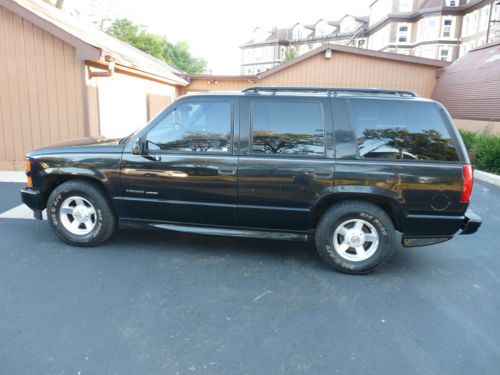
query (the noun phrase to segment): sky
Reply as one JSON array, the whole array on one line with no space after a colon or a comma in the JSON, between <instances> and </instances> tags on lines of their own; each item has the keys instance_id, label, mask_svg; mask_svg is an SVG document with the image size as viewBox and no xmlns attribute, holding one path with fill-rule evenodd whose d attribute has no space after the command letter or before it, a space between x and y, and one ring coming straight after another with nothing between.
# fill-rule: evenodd
<instances>
[{"instance_id":1,"label":"sky","mask_svg":"<svg viewBox=\"0 0 500 375\"><path fill-rule=\"evenodd\" d=\"M205 58L208 62L208 69L214 74L240 74L240 53L238 47L250 39L254 28L260 26L270 29L274 26L289 27L298 22L311 24L319 19L336 20L347 14L368 15L368 5L374 0L252 0L248 1L226 0L104 0L66 0L65 7L67 11L75 14L85 22L109 18L127 17L136 23L143 24L152 32L166 36L172 42L183 40L187 41L193 55Z\"/></svg>"}]
</instances>

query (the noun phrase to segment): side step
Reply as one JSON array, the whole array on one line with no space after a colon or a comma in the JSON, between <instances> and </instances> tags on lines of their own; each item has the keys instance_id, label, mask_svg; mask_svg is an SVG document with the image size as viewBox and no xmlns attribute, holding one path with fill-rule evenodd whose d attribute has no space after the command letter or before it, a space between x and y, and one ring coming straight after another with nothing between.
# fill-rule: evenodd
<instances>
[{"instance_id":1,"label":"side step","mask_svg":"<svg viewBox=\"0 0 500 375\"><path fill-rule=\"evenodd\" d=\"M160 229L174 231L208 235L227 236L234 237L253 238L264 239L285 240L307 242L308 236L307 234L303 234L284 232L279 232L260 230L234 229L230 228L205 227L201 226L192 226L172 224L150 224L150 226Z\"/></svg>"}]
</instances>

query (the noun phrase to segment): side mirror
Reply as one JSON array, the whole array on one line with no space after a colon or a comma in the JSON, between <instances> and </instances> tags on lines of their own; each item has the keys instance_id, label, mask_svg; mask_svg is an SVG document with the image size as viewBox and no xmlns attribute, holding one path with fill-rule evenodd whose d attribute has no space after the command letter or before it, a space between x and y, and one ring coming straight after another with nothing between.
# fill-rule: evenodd
<instances>
[{"instance_id":1,"label":"side mirror","mask_svg":"<svg viewBox=\"0 0 500 375\"><path fill-rule=\"evenodd\" d=\"M132 149L132 154L137 155L141 155L142 153L142 141L143 140L139 139L133 144Z\"/></svg>"}]
</instances>

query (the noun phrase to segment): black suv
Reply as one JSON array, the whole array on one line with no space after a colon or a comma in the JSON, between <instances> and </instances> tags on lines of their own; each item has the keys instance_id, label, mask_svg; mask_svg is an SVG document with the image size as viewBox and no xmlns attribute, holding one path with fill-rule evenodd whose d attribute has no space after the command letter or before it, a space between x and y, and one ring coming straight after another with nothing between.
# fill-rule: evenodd
<instances>
[{"instance_id":1,"label":"black suv","mask_svg":"<svg viewBox=\"0 0 500 375\"><path fill-rule=\"evenodd\" d=\"M33 209L38 219L46 207L49 224L61 239L70 244L87 246L100 244L111 236L117 226L207 234L304 241L314 235L318 253L324 261L336 270L349 273L369 273L385 263L394 253L396 230L402 233L402 245L407 246L423 246L449 240L458 230L462 234L475 233L482 220L467 208L472 189L473 173L464 144L447 111L437 102L417 97L414 92L401 90L256 87L233 93L207 93L184 96L173 103L141 130L119 140L89 139L69 142L29 153L26 159L28 186L22 193L23 202Z\"/></svg>"}]
</instances>

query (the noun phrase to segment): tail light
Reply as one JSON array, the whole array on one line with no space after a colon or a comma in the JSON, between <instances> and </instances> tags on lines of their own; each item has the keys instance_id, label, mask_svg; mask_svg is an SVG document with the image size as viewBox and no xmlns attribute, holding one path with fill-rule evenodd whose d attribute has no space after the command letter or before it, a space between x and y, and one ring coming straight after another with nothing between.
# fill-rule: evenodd
<instances>
[{"instance_id":1,"label":"tail light","mask_svg":"<svg viewBox=\"0 0 500 375\"><path fill-rule=\"evenodd\" d=\"M469 164L464 164L463 167L463 182L461 194L460 199L461 203L469 203L470 201L470 197L472 192L473 184L473 170L471 165Z\"/></svg>"},{"instance_id":2,"label":"tail light","mask_svg":"<svg viewBox=\"0 0 500 375\"><path fill-rule=\"evenodd\" d=\"M25 167L27 179L27 187L32 188L33 186L31 172L31 162L29 158L26 158L25 161Z\"/></svg>"}]
</instances>

